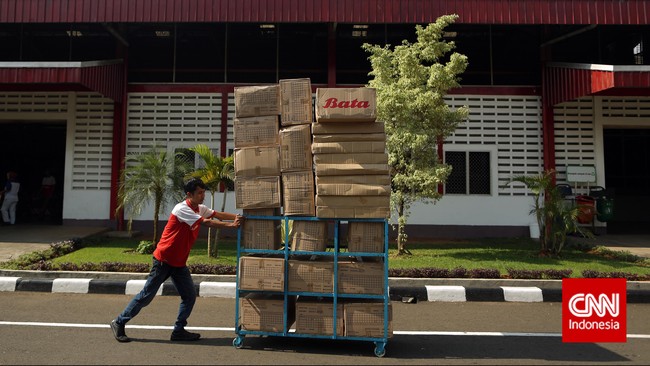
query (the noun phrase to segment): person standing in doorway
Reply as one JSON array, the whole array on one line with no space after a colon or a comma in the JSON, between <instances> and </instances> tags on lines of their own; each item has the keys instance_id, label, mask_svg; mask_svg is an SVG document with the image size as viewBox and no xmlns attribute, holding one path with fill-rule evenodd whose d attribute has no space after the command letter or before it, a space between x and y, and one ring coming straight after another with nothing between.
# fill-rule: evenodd
<instances>
[{"instance_id":1,"label":"person standing in doorway","mask_svg":"<svg viewBox=\"0 0 650 366\"><path fill-rule=\"evenodd\" d=\"M200 334L186 331L187 320L191 313L196 300L196 291L190 272L186 264L190 251L198 236L201 225L216 228L236 228L240 226L244 218L236 214L214 211L203 204L207 187L200 179L192 179L183 186L187 198L182 202L178 203L173 209L159 241L153 254L153 264L143 289L132 299L121 314L109 323L115 338L118 342L130 342L131 340L125 333L125 325L153 300L158 290L165 280L171 278L181 298L178 314L170 340L175 341L194 341L200 339ZM232 220L227 222L222 220Z\"/></svg>"},{"instance_id":2,"label":"person standing in doorway","mask_svg":"<svg viewBox=\"0 0 650 366\"><path fill-rule=\"evenodd\" d=\"M19 200L18 193L20 189L20 184L17 180L17 173L13 171L8 171L6 177L7 175L7 181L4 188L0 193L4 195L4 200L0 209L3 221L5 225L14 225L16 220L16 207Z\"/></svg>"},{"instance_id":3,"label":"person standing in doorway","mask_svg":"<svg viewBox=\"0 0 650 366\"><path fill-rule=\"evenodd\" d=\"M49 205L52 198L54 194L56 186L56 180L49 170L45 170L41 183L40 196L42 200L42 204L40 209L38 212L39 216L42 218L47 215L50 214L49 209Z\"/></svg>"}]
</instances>

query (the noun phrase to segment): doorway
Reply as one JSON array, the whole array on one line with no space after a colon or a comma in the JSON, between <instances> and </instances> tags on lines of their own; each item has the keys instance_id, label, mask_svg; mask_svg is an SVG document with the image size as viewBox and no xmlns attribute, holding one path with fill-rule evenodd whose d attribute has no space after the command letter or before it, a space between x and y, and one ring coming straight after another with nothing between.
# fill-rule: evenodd
<instances>
[{"instance_id":1,"label":"doorway","mask_svg":"<svg viewBox=\"0 0 650 366\"><path fill-rule=\"evenodd\" d=\"M26 224L31 223L61 225L62 219L64 171L65 167L66 121L8 121L0 123L0 181L3 185L6 181L6 172L12 170L18 172L18 181L21 183L16 215L16 224ZM46 171L50 172L54 177L56 184L50 199L46 200L41 189L41 184Z\"/></svg>"},{"instance_id":2,"label":"doorway","mask_svg":"<svg viewBox=\"0 0 650 366\"><path fill-rule=\"evenodd\" d=\"M613 219L607 222L607 232L613 234L650 234L650 129L631 129L603 129L604 142L605 172L606 177L605 181L608 192L614 199L614 212Z\"/></svg>"}]
</instances>

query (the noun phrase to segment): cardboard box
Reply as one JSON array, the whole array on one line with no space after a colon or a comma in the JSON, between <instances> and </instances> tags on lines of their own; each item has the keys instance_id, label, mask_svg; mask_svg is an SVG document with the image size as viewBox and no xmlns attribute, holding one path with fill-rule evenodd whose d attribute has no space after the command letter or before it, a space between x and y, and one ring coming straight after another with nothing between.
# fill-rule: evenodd
<instances>
[{"instance_id":1,"label":"cardboard box","mask_svg":"<svg viewBox=\"0 0 650 366\"><path fill-rule=\"evenodd\" d=\"M384 332L384 302L370 302L364 299L364 302L346 302L344 305L345 319L344 324L345 332L345 336L352 337L364 337L383 338L386 336ZM392 306L388 302L388 318L387 337L393 337L392 316Z\"/></svg>"},{"instance_id":2,"label":"cardboard box","mask_svg":"<svg viewBox=\"0 0 650 366\"><path fill-rule=\"evenodd\" d=\"M279 123L278 116L261 116L257 117L235 118L233 122L234 138L234 144L235 148L280 145L279 130Z\"/></svg>"},{"instance_id":3,"label":"cardboard box","mask_svg":"<svg viewBox=\"0 0 650 366\"><path fill-rule=\"evenodd\" d=\"M316 194L320 196L390 196L391 192L391 188L390 185L381 185L359 184L316 184Z\"/></svg>"},{"instance_id":4,"label":"cardboard box","mask_svg":"<svg viewBox=\"0 0 650 366\"><path fill-rule=\"evenodd\" d=\"M350 221L348 224L348 228L347 239L349 252L383 253L385 248L385 225L381 222L360 222Z\"/></svg>"},{"instance_id":5,"label":"cardboard box","mask_svg":"<svg viewBox=\"0 0 650 366\"><path fill-rule=\"evenodd\" d=\"M241 209L272 208L281 207L281 201L280 176L274 176L272 177L237 177L235 180L235 192L236 208Z\"/></svg>"},{"instance_id":6,"label":"cardboard box","mask_svg":"<svg viewBox=\"0 0 650 366\"><path fill-rule=\"evenodd\" d=\"M293 222L293 234L291 238L291 251L325 251L327 247L327 221L315 221L297 220Z\"/></svg>"},{"instance_id":7,"label":"cardboard box","mask_svg":"<svg viewBox=\"0 0 650 366\"><path fill-rule=\"evenodd\" d=\"M337 176L320 176L316 175L316 184L360 184L383 185L391 185L391 177L388 175L359 175Z\"/></svg>"},{"instance_id":8,"label":"cardboard box","mask_svg":"<svg viewBox=\"0 0 650 366\"><path fill-rule=\"evenodd\" d=\"M281 118L283 126L299 124L311 124L313 120L312 95L311 83L309 78L302 78L298 79L283 79L279 81L281 102Z\"/></svg>"},{"instance_id":9,"label":"cardboard box","mask_svg":"<svg viewBox=\"0 0 650 366\"><path fill-rule=\"evenodd\" d=\"M312 129L312 134L316 135L323 134L348 134L371 133L385 133L385 127L383 122L350 122L346 123L314 123L311 125Z\"/></svg>"},{"instance_id":10,"label":"cardboard box","mask_svg":"<svg viewBox=\"0 0 650 366\"><path fill-rule=\"evenodd\" d=\"M284 291L284 270L285 262L284 258L259 257L251 256L241 256L239 263L239 289L247 290Z\"/></svg>"},{"instance_id":11,"label":"cardboard box","mask_svg":"<svg viewBox=\"0 0 650 366\"><path fill-rule=\"evenodd\" d=\"M252 219L247 217L242 226L241 241L242 247L248 249L256 249L279 250L281 242L280 232L280 220L274 220ZM279 216L279 209L255 209L249 210L244 210L244 216Z\"/></svg>"},{"instance_id":12,"label":"cardboard box","mask_svg":"<svg viewBox=\"0 0 650 366\"><path fill-rule=\"evenodd\" d=\"M389 175L390 170L388 164L369 164L349 163L347 164L316 164L315 169L316 175L320 176L347 175L360 175L364 174L369 175Z\"/></svg>"},{"instance_id":13,"label":"cardboard box","mask_svg":"<svg viewBox=\"0 0 650 366\"><path fill-rule=\"evenodd\" d=\"M365 142L339 142L317 143L312 143L312 153L315 154L340 153L386 153L386 143L383 141L367 141Z\"/></svg>"},{"instance_id":14,"label":"cardboard box","mask_svg":"<svg viewBox=\"0 0 650 366\"><path fill-rule=\"evenodd\" d=\"M338 290L340 294L370 294L383 295L385 287L384 266L384 262L344 262L340 261L338 264Z\"/></svg>"},{"instance_id":15,"label":"cardboard box","mask_svg":"<svg viewBox=\"0 0 650 366\"><path fill-rule=\"evenodd\" d=\"M328 335L333 335L334 313L333 301L330 299L318 300L311 298L306 298L300 297L296 304L296 333L301 334ZM344 336L344 306L340 301L337 305L336 326L336 336Z\"/></svg>"},{"instance_id":16,"label":"cardboard box","mask_svg":"<svg viewBox=\"0 0 650 366\"><path fill-rule=\"evenodd\" d=\"M389 208L385 207L340 207L320 206L316 206L316 216L320 218L390 218L390 212Z\"/></svg>"},{"instance_id":17,"label":"cardboard box","mask_svg":"<svg viewBox=\"0 0 650 366\"><path fill-rule=\"evenodd\" d=\"M351 142L374 141L386 141L386 135L383 133L358 133L356 134L321 134L313 136L313 142L321 143L334 142Z\"/></svg>"},{"instance_id":18,"label":"cardboard box","mask_svg":"<svg viewBox=\"0 0 650 366\"><path fill-rule=\"evenodd\" d=\"M331 122L348 122L352 121L361 122L361 121L372 122L376 121L376 89L360 87L362 88L318 88L316 91L316 121L320 123Z\"/></svg>"},{"instance_id":19,"label":"cardboard box","mask_svg":"<svg viewBox=\"0 0 650 366\"><path fill-rule=\"evenodd\" d=\"M385 153L359 153L355 154L317 154L312 157L315 164L388 164L388 155Z\"/></svg>"},{"instance_id":20,"label":"cardboard box","mask_svg":"<svg viewBox=\"0 0 650 366\"><path fill-rule=\"evenodd\" d=\"M292 260L288 260L288 291L293 292L333 293L334 273L334 262L323 259L318 261Z\"/></svg>"},{"instance_id":21,"label":"cardboard box","mask_svg":"<svg viewBox=\"0 0 650 366\"><path fill-rule=\"evenodd\" d=\"M235 149L234 154L234 168L236 177L248 177L271 176L280 175L280 152L279 145L274 146L250 147Z\"/></svg>"},{"instance_id":22,"label":"cardboard box","mask_svg":"<svg viewBox=\"0 0 650 366\"><path fill-rule=\"evenodd\" d=\"M273 85L234 87L235 105L235 117L248 117L272 115L280 115L280 89L278 84Z\"/></svg>"},{"instance_id":23,"label":"cardboard box","mask_svg":"<svg viewBox=\"0 0 650 366\"><path fill-rule=\"evenodd\" d=\"M282 173L283 207L285 216L315 216L315 199L314 176L312 170L297 172Z\"/></svg>"},{"instance_id":24,"label":"cardboard box","mask_svg":"<svg viewBox=\"0 0 650 366\"><path fill-rule=\"evenodd\" d=\"M313 158L311 151L311 134L309 125L297 125L281 129L280 133L280 168L282 172L297 171L311 170Z\"/></svg>"},{"instance_id":25,"label":"cardboard box","mask_svg":"<svg viewBox=\"0 0 650 366\"><path fill-rule=\"evenodd\" d=\"M367 207L390 207L390 196L326 196L316 195L316 206L327 206L344 208Z\"/></svg>"},{"instance_id":26,"label":"cardboard box","mask_svg":"<svg viewBox=\"0 0 650 366\"><path fill-rule=\"evenodd\" d=\"M249 294L240 299L239 318L238 322L242 330L256 331L275 332L280 333L284 332L284 297L259 294ZM288 331L295 321L295 297L289 297L287 305L287 318L286 322Z\"/></svg>"}]
</instances>

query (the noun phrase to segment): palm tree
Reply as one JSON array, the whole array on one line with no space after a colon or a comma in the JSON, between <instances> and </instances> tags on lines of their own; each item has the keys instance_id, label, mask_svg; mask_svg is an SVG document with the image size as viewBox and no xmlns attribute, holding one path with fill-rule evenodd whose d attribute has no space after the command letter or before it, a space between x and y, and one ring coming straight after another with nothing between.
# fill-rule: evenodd
<instances>
[{"instance_id":1,"label":"palm tree","mask_svg":"<svg viewBox=\"0 0 650 366\"><path fill-rule=\"evenodd\" d=\"M132 221L134 216L140 215L148 203L153 200L154 206L153 229L154 248L158 240L158 222L160 212L166 210L167 204L171 201L177 202L182 200L185 195L182 191L183 179L190 169L187 159L181 153L171 157L164 148L154 146L144 153L128 155L125 159L125 169L122 171L119 184L117 213L124 208L128 209L129 214L128 227L130 233L132 229Z\"/></svg>"},{"instance_id":2,"label":"palm tree","mask_svg":"<svg viewBox=\"0 0 650 366\"><path fill-rule=\"evenodd\" d=\"M513 182L524 183L533 195L533 205L530 214L535 216L536 221L540 229L540 255L543 256L549 255L558 256L566 244L568 234L572 233L576 233L590 238L591 234L584 230L578 225L577 218L582 207L579 205L570 205L565 202L555 182L555 171L551 169L543 172L537 175L530 176L520 175L511 177L506 183L506 186Z\"/></svg>"},{"instance_id":3,"label":"palm tree","mask_svg":"<svg viewBox=\"0 0 650 366\"><path fill-rule=\"evenodd\" d=\"M229 185L231 185L234 174L233 156L223 157L214 154L207 145L199 144L189 150L196 153L204 162L204 166L190 174L191 177L198 178L202 180L207 185L207 190L211 192L212 201L210 206L214 208L216 192L220 189L221 184L225 185L221 209L222 213L225 209L227 193ZM217 241L219 234L219 229L215 229L214 242L214 246L212 243L212 228L208 228L208 255L211 257L218 257Z\"/></svg>"}]
</instances>

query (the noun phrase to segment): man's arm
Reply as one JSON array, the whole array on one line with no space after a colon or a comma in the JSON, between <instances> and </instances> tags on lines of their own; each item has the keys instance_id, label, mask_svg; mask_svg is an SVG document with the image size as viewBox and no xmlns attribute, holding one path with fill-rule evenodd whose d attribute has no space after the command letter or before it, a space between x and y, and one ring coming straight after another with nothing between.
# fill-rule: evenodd
<instances>
[{"instance_id":1,"label":"man's arm","mask_svg":"<svg viewBox=\"0 0 650 366\"><path fill-rule=\"evenodd\" d=\"M243 221L243 217L233 214L228 214L234 221L230 222L222 221L211 219L206 219L201 222L201 224L209 227L216 228L236 228L240 226Z\"/></svg>"},{"instance_id":2,"label":"man's arm","mask_svg":"<svg viewBox=\"0 0 650 366\"><path fill-rule=\"evenodd\" d=\"M214 217L220 220L235 220L239 215L231 213L224 212L220 212L215 210L213 218Z\"/></svg>"}]
</instances>

